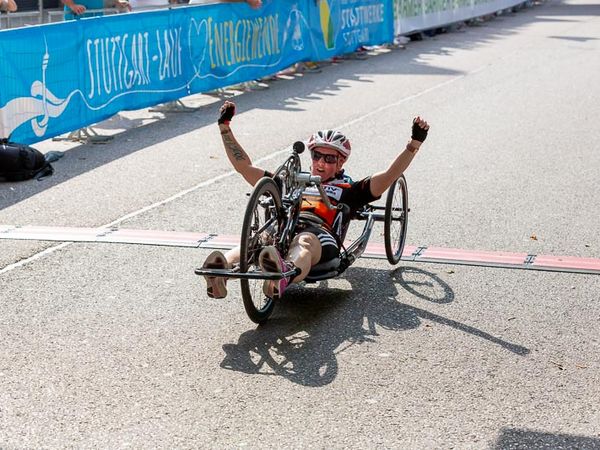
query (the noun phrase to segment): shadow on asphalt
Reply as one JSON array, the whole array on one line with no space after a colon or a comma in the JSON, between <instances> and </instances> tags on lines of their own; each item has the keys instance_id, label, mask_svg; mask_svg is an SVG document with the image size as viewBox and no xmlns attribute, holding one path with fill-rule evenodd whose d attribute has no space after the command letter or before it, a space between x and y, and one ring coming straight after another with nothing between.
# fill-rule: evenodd
<instances>
[{"instance_id":1,"label":"shadow on asphalt","mask_svg":"<svg viewBox=\"0 0 600 450\"><path fill-rule=\"evenodd\" d=\"M411 267L402 267L393 271L363 268L350 268L345 279L353 285L351 290L329 288L326 281L315 287L292 287L277 306L271 319L264 325L243 333L236 344L227 344L223 346L226 355L221 364L221 368L252 374L282 376L295 383L311 387L323 386L332 382L338 374L337 354L356 344L375 341L379 329L398 331L414 329L421 325L423 319L438 323L489 341L520 356L530 353L529 349L506 341L476 328L398 301L407 293L433 303L448 303L454 301L454 292L448 284L434 273Z\"/></svg>"},{"instance_id":2,"label":"shadow on asphalt","mask_svg":"<svg viewBox=\"0 0 600 450\"><path fill-rule=\"evenodd\" d=\"M495 450L502 450L506 449L517 450L566 449L579 449L584 450L600 449L600 439L582 436L565 434L559 434L519 429L506 428L502 430L498 439L492 448Z\"/></svg>"},{"instance_id":3,"label":"shadow on asphalt","mask_svg":"<svg viewBox=\"0 0 600 450\"><path fill-rule=\"evenodd\" d=\"M472 33L452 33L452 39L446 39L443 34L438 34L424 46L418 42L408 46L406 51L397 50L362 60L343 60L337 63L324 66L321 73L300 75L285 80L269 81L269 91L250 91L235 97L239 112L259 109L301 111L307 102L316 102L327 96L332 96L352 85L353 81L371 83L370 76L379 74L410 75L460 75L455 71L430 65L423 56L430 54L452 54L456 49L473 50L492 41L518 32L521 27L531 22L557 20L547 17L552 15L587 14L598 13L594 5L571 12L574 5L564 6L548 3L520 13L501 16L471 28L478 30ZM129 119L119 116L104 122L98 126L98 130L116 128L115 121L121 127L129 122L129 126L134 127L114 136L113 140L104 145L84 144L68 150L60 161L54 164L55 175L39 181L33 180L17 183L0 183L0 210L10 206L80 175L144 149L197 129L216 123L217 113L221 101L200 108L194 113L165 114L161 120L140 126L143 121ZM290 143L304 137L290 136ZM148 112L148 119L157 118L155 114ZM202 182L200 173L198 182Z\"/></svg>"}]
</instances>

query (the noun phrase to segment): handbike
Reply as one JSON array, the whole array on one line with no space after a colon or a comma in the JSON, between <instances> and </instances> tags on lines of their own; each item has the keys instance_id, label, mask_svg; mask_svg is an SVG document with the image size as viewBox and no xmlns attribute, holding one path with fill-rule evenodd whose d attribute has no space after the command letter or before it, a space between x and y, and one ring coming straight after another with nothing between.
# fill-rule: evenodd
<instances>
[{"instance_id":1,"label":"handbike","mask_svg":"<svg viewBox=\"0 0 600 450\"><path fill-rule=\"evenodd\" d=\"M274 306L274 299L264 296L262 289L262 281L296 276L299 272L298 268L282 273L273 273L263 272L258 265L258 258L263 247L271 245L275 246L281 255L286 255L294 236L294 232L299 222L302 199L305 189L311 187L317 189L325 205L330 209L346 207L342 204L332 206L321 184L321 178L302 171L299 155L305 150L304 142L299 141L293 144L293 151L283 164L277 169L272 177L264 177L257 182L247 204L242 227L240 246L240 262L230 269L197 268L195 274L240 279L244 307L250 319L257 324L264 323L272 313ZM384 222L384 241L386 257L391 264L395 265L400 261L405 243L408 214L408 192L405 178L401 175L388 189L385 207L367 204L355 213L351 219L365 221L364 227L359 237L346 247L342 245L339 257L331 261L314 266L303 281L311 283L335 277L344 272L366 249L374 222Z\"/></svg>"}]
</instances>

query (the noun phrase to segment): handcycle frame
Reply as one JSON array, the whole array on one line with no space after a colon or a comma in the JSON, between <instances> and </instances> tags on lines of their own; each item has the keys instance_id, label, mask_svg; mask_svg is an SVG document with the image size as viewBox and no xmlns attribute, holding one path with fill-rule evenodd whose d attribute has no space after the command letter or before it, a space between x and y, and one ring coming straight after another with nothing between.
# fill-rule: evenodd
<instances>
[{"instance_id":1,"label":"handcycle frame","mask_svg":"<svg viewBox=\"0 0 600 450\"><path fill-rule=\"evenodd\" d=\"M293 146L293 151L286 160L274 173L272 177L264 177L257 182L250 196L246 210L242 227L240 250L240 261L231 269L198 268L194 272L199 275L240 279L245 309L251 320L260 324L267 320L271 313L274 305L273 299L265 297L257 307L254 297L263 297L262 292L257 294L256 289L251 289L250 282L254 280L277 280L298 275L301 271L297 268L283 273L262 272L258 265L258 254L267 245L274 245L281 255L286 255L301 219L300 208L306 188L315 188L326 206L331 209L348 207L342 204L332 206L323 188L320 177L302 171L299 155L305 150L304 142L297 141ZM360 235L346 247L341 245L339 258L324 264L314 266L303 282L312 283L332 278L341 274L363 254L366 248L375 222L384 222L384 232L386 256L389 262L394 265L400 261L405 241L408 216L408 192L405 178L401 175L388 189L385 207L368 204L353 214L352 220L363 220L365 224ZM392 235L394 226L399 226L398 231Z\"/></svg>"}]
</instances>

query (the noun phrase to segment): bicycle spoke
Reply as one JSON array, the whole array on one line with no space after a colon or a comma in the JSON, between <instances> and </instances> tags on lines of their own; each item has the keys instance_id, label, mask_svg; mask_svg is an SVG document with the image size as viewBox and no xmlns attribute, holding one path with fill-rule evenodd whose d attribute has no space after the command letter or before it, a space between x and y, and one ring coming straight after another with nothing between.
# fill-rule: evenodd
<instances>
[{"instance_id":1,"label":"bicycle spoke","mask_svg":"<svg viewBox=\"0 0 600 450\"><path fill-rule=\"evenodd\" d=\"M402 176L390 187L386 202L386 209L384 221L384 229L386 253L389 262L394 265L398 263L404 247L405 236L407 224L407 203L406 184L405 180Z\"/></svg>"},{"instance_id":2,"label":"bicycle spoke","mask_svg":"<svg viewBox=\"0 0 600 450\"><path fill-rule=\"evenodd\" d=\"M260 272L257 262L259 253L266 245L273 245L276 236L280 229L281 215L280 217L281 203L280 192L274 181L266 177L260 180L250 198L244 221L241 245L241 272ZM271 313L274 305L272 299L267 298L263 293L263 279L241 279L241 286L244 305L249 316L255 323L263 323Z\"/></svg>"}]
</instances>

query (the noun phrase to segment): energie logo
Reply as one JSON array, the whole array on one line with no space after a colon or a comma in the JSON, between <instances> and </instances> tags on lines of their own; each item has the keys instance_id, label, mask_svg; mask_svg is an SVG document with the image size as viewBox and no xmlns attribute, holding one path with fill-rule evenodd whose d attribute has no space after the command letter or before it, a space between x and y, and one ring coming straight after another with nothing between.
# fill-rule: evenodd
<instances>
[{"instance_id":1,"label":"energie logo","mask_svg":"<svg viewBox=\"0 0 600 450\"><path fill-rule=\"evenodd\" d=\"M333 24L331 18L331 13L328 1L326 0L319 0L320 23L325 45L328 50L333 49L335 45L334 38L334 29Z\"/></svg>"}]
</instances>

